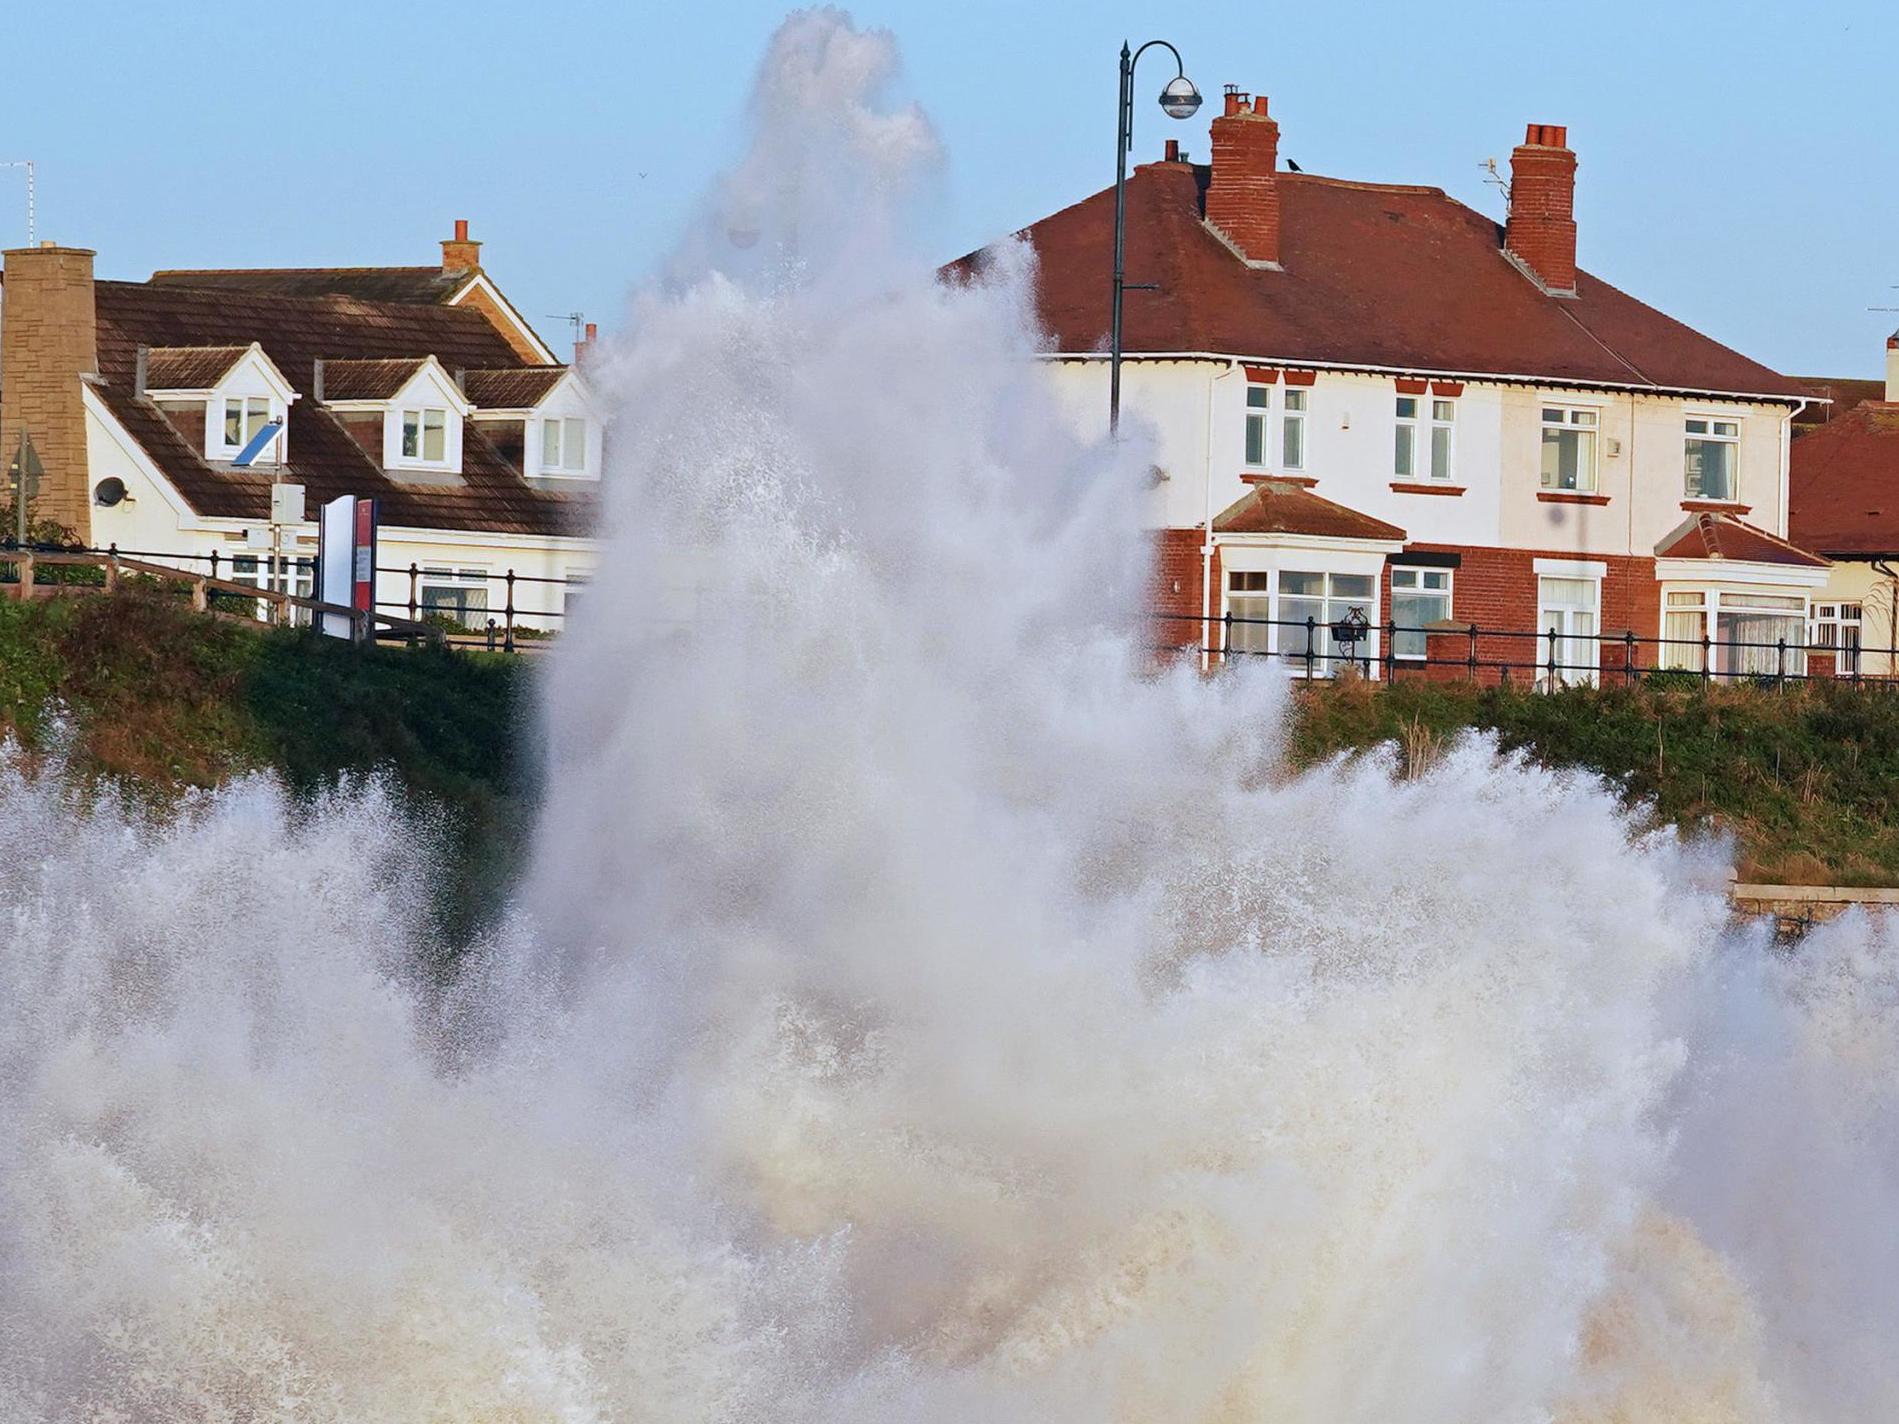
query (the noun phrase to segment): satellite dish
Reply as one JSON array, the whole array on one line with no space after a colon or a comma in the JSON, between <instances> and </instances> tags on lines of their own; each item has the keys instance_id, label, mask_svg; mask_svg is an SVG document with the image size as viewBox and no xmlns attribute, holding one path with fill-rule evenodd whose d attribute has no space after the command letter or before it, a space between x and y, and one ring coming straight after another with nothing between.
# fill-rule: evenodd
<instances>
[{"instance_id":1,"label":"satellite dish","mask_svg":"<svg viewBox=\"0 0 1899 1424\"><path fill-rule=\"evenodd\" d=\"M100 481L94 488L93 497L96 505L107 508L114 507L131 498L124 482L116 477L109 477Z\"/></svg>"}]
</instances>

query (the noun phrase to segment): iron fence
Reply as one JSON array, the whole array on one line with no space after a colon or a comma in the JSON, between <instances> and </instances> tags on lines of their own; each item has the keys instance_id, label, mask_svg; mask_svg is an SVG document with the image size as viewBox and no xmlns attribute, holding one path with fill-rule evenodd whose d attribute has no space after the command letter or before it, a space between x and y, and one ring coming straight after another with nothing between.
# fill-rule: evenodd
<instances>
[{"instance_id":1,"label":"iron fence","mask_svg":"<svg viewBox=\"0 0 1899 1424\"><path fill-rule=\"evenodd\" d=\"M1154 649L1205 658L1211 666L1231 660L1268 660L1282 665L1294 676L1317 681L1344 676L1528 683L1539 688L1636 682L1657 675L1689 682L1779 686L1810 681L1893 685L1894 676L1866 674L1862 647L1781 638L1768 642L1704 635L1698 639L1639 635L1634 632L1583 633L1552 627L1529 629L1479 625L1460 620L1421 625L1330 622L1311 617L1302 620L1154 613L1153 621L1189 634L1178 639L1157 638ZM1411 650L1399 652L1401 634Z\"/></svg>"}]
</instances>

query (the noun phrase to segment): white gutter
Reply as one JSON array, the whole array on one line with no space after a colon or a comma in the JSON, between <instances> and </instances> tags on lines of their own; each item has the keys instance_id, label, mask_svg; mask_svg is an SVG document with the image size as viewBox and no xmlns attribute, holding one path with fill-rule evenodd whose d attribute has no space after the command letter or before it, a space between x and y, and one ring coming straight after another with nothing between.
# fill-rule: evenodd
<instances>
[{"instance_id":1,"label":"white gutter","mask_svg":"<svg viewBox=\"0 0 1899 1424\"><path fill-rule=\"evenodd\" d=\"M1227 369L1209 380L1208 390L1205 471L1203 485L1205 515L1204 519L1202 557L1203 567L1201 629L1201 671L1209 671L1211 663L1211 637L1213 626L1211 619L1211 563L1214 550L1212 523L1213 514L1211 488L1214 477L1214 387L1218 382L1240 371L1240 362L1236 359L1228 362Z\"/></svg>"},{"instance_id":2,"label":"white gutter","mask_svg":"<svg viewBox=\"0 0 1899 1424\"><path fill-rule=\"evenodd\" d=\"M1791 423L1812 401L1802 401L1783 417L1779 433L1780 447L1780 470L1779 528L1774 532L1783 539L1790 533L1790 478L1791 456Z\"/></svg>"},{"instance_id":3,"label":"white gutter","mask_svg":"<svg viewBox=\"0 0 1899 1424\"><path fill-rule=\"evenodd\" d=\"M1629 391L1646 394L1695 396L1750 403L1793 404L1803 409L1812 404L1831 404L1830 399L1779 394L1766 394L1593 380L1563 376L1443 370L1370 364L1318 361L1302 357L1242 355L1207 351L1123 353L1122 361L1202 361L1436 379L1495 384L1513 384L1560 389ZM1039 359L1059 361L1104 361L1110 359L1107 353L1077 352L1038 352Z\"/></svg>"}]
</instances>

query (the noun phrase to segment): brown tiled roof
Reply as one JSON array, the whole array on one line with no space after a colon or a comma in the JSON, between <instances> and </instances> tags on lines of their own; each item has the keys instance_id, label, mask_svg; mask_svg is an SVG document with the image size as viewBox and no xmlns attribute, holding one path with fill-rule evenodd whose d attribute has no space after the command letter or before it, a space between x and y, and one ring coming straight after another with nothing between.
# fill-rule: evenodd
<instances>
[{"instance_id":1,"label":"brown tiled roof","mask_svg":"<svg viewBox=\"0 0 1899 1424\"><path fill-rule=\"evenodd\" d=\"M315 268L289 269L176 269L154 272L151 285L267 295L312 297L334 295L388 303L430 305L446 304L472 276L468 271L445 272L440 266L420 267Z\"/></svg>"},{"instance_id":2,"label":"brown tiled roof","mask_svg":"<svg viewBox=\"0 0 1899 1424\"><path fill-rule=\"evenodd\" d=\"M1899 404L1866 402L1792 441L1790 452L1789 533L1798 545L1835 557L1899 556Z\"/></svg>"},{"instance_id":3,"label":"brown tiled roof","mask_svg":"<svg viewBox=\"0 0 1899 1424\"><path fill-rule=\"evenodd\" d=\"M1183 163L1158 163L1137 168L1127 184L1127 269L1129 281L1158 283L1158 290L1129 292L1124 315L1124 350L1137 353L1211 352L1283 362L1791 398L1809 394L1803 386L1729 349L1584 272L1575 299L1546 296L1503 256L1501 226L1434 188L1373 185L1291 173L1278 175L1282 230L1281 271L1250 267L1201 222L1209 169ZM1109 332L1114 200L1110 189L1031 225L1024 233L1038 255L1038 316L1054 350L1070 354L1105 351ZM953 275L980 270L986 258L977 252L945 269Z\"/></svg>"},{"instance_id":4,"label":"brown tiled roof","mask_svg":"<svg viewBox=\"0 0 1899 1424\"><path fill-rule=\"evenodd\" d=\"M1658 558L1687 559L1711 559L1815 567L1825 567L1827 560L1730 515L1704 512L1692 517L1663 538L1655 550Z\"/></svg>"},{"instance_id":5,"label":"brown tiled roof","mask_svg":"<svg viewBox=\"0 0 1899 1424\"><path fill-rule=\"evenodd\" d=\"M323 398L325 402L356 400L374 401L391 399L408 383L423 362L415 358L326 360L323 366Z\"/></svg>"},{"instance_id":6,"label":"brown tiled roof","mask_svg":"<svg viewBox=\"0 0 1899 1424\"><path fill-rule=\"evenodd\" d=\"M1297 482L1264 480L1213 519L1215 533L1242 534L1293 534L1323 537L1397 541L1407 538L1404 529L1318 496Z\"/></svg>"},{"instance_id":7,"label":"brown tiled roof","mask_svg":"<svg viewBox=\"0 0 1899 1424\"><path fill-rule=\"evenodd\" d=\"M183 390L202 390L216 385L250 348L244 346L155 347L147 350L147 388L156 391Z\"/></svg>"},{"instance_id":8,"label":"brown tiled roof","mask_svg":"<svg viewBox=\"0 0 1899 1424\"><path fill-rule=\"evenodd\" d=\"M449 369L499 369L521 364L508 342L480 312L468 308L377 303L346 297L288 297L191 288L180 285L100 281L96 287L100 396L197 512L212 517L259 519L267 516L270 472L213 465L150 401L133 395L136 348L247 344L255 340L304 398L291 405L288 424L289 478L307 485L309 506L346 494L379 498L385 524L541 535L585 533L594 507L591 495L534 489L472 421L464 429L462 483L420 486L392 481L331 412L312 399L314 362L398 360L410 367L431 354Z\"/></svg>"},{"instance_id":9,"label":"brown tiled roof","mask_svg":"<svg viewBox=\"0 0 1899 1424\"><path fill-rule=\"evenodd\" d=\"M560 366L531 366L502 370L472 370L464 373L463 387L466 398L478 408L497 409L531 408L539 404L566 373L567 368Z\"/></svg>"}]
</instances>

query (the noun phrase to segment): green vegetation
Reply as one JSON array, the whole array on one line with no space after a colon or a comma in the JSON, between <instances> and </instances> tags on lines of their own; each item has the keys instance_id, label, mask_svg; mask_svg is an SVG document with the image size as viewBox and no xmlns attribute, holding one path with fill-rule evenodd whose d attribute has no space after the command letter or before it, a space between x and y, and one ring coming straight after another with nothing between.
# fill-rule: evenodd
<instances>
[{"instance_id":1,"label":"green vegetation","mask_svg":"<svg viewBox=\"0 0 1899 1424\"><path fill-rule=\"evenodd\" d=\"M1300 764L1393 742L1407 771L1421 769L1461 730L1486 728L1506 750L1520 750L1545 766L1587 768L1610 779L1659 818L1696 832L1717 825L1736 836L1743 877L1779 884L1899 885L1899 692L1823 682L1774 687L1704 687L1664 677L1633 687L1576 688L1548 696L1523 689L1411 680L1386 688L1363 683L1303 690L1291 734L1292 755Z\"/></svg>"},{"instance_id":2,"label":"green vegetation","mask_svg":"<svg viewBox=\"0 0 1899 1424\"><path fill-rule=\"evenodd\" d=\"M424 648L355 648L340 640L194 613L174 591L131 585L118 594L0 603L0 727L32 754L50 749L56 724L65 724L59 744L72 771L112 780L156 800L257 768L275 768L300 795L332 784L341 773L380 771L390 775L437 824L452 853L439 901L450 934L474 925L507 887L508 869L523 843L532 793L530 665L526 659Z\"/></svg>"}]
</instances>

